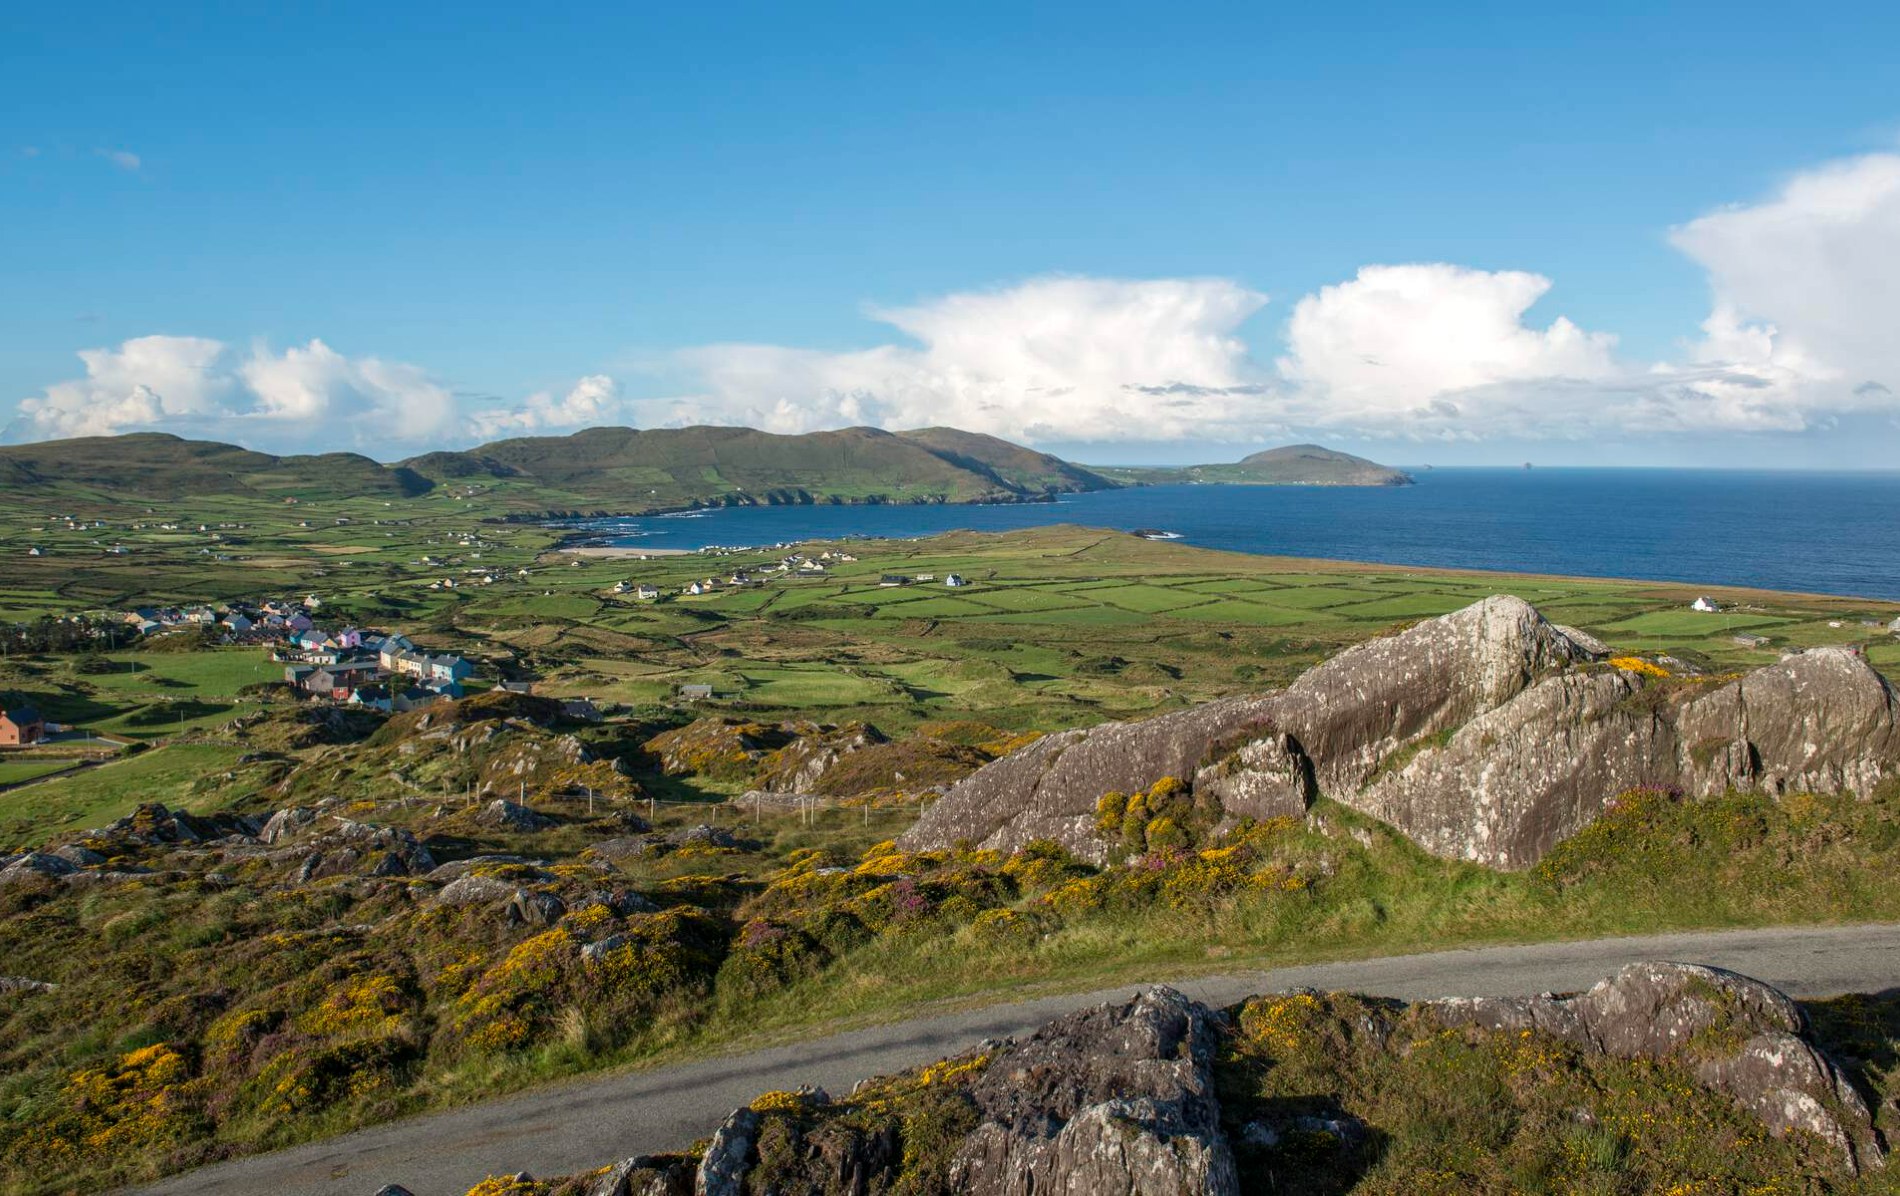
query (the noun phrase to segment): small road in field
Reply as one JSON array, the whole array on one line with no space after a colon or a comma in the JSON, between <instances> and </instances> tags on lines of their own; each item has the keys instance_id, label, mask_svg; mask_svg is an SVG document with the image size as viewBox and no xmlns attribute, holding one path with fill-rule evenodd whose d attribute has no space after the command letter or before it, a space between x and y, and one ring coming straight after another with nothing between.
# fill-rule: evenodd
<instances>
[{"instance_id":1,"label":"small road in field","mask_svg":"<svg viewBox=\"0 0 1900 1196\"><path fill-rule=\"evenodd\" d=\"M567 1174L633 1155L677 1149L709 1134L729 1112L763 1091L815 1084L841 1096L863 1078L933 1061L991 1038L1018 1036L1067 1011L1130 994L1138 984L1048 997L856 1029L799 1043L656 1068L587 1077L190 1172L133 1192L206 1196L370 1196L386 1183L401 1183L419 1196L459 1196L490 1173ZM1691 933L1450 951L1209 976L1175 982L1175 987L1210 1005L1228 1005L1254 993L1301 987L1347 990L1411 1000L1456 995L1521 995L1582 989L1632 960L1661 959L1715 965L1761 979L1803 998L1900 987L1900 924Z\"/></svg>"}]
</instances>

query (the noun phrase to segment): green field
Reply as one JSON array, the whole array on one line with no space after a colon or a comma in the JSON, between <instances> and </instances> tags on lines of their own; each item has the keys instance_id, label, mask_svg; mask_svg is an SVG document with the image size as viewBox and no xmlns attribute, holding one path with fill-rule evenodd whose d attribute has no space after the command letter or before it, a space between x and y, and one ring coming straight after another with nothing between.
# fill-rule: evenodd
<instances>
[{"instance_id":1,"label":"green field","mask_svg":"<svg viewBox=\"0 0 1900 1196\"><path fill-rule=\"evenodd\" d=\"M30 843L49 833L100 826L130 812L141 802L158 802L195 811L217 808L227 800L227 793L213 782L232 766L240 750L209 744L179 744L149 751L128 758L0 794L0 843Z\"/></svg>"}]
</instances>

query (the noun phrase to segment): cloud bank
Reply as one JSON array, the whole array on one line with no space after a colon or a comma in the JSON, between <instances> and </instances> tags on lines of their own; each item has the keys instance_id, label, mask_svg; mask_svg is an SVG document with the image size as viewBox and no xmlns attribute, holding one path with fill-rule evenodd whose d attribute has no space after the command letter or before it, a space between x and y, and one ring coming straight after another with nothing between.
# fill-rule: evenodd
<instances>
[{"instance_id":1,"label":"cloud bank","mask_svg":"<svg viewBox=\"0 0 1900 1196\"><path fill-rule=\"evenodd\" d=\"M390 452L611 423L744 423L786 433L864 423L893 429L943 423L1029 442L1260 441L1302 432L1385 439L1529 439L1805 431L1851 416L1900 414L1900 343L1891 319L1900 308L1900 154L1874 154L1799 173L1763 201L1706 214L1670 231L1671 242L1708 274L1711 304L1699 336L1667 361L1628 360L1610 333L1528 313L1560 290L1538 273L1480 270L1449 263L1370 265L1289 305L1282 342L1258 354L1242 333L1269 297L1229 279L1042 278L867 313L893 331L889 344L841 354L770 344L712 344L667 352L654 377L687 378L686 393L634 398L603 373L509 404L467 404L413 364L341 355L319 339L279 352L257 345L244 354L205 338L153 336L79 353L85 374L20 402L11 440L155 428L268 444L350 444Z\"/></svg>"}]
</instances>

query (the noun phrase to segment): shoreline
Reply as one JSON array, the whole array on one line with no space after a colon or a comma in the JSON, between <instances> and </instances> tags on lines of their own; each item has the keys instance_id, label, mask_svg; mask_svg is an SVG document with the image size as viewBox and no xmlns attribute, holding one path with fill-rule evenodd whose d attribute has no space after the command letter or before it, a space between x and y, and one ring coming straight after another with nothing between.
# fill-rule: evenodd
<instances>
[{"instance_id":1,"label":"shoreline","mask_svg":"<svg viewBox=\"0 0 1900 1196\"><path fill-rule=\"evenodd\" d=\"M645 548L628 545L590 545L558 546L545 551L544 556L566 555L590 558L654 558L698 555L703 549L665 548Z\"/></svg>"}]
</instances>

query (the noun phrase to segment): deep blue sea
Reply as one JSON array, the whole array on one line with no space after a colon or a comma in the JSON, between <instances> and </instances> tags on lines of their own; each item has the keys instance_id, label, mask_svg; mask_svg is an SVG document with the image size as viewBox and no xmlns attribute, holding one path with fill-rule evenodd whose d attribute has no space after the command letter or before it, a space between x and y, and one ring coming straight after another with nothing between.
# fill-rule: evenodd
<instances>
[{"instance_id":1,"label":"deep blue sea","mask_svg":"<svg viewBox=\"0 0 1900 1196\"><path fill-rule=\"evenodd\" d=\"M907 539L961 528L994 531L1061 523L1170 530L1192 545L1248 552L1417 565L1741 585L1900 600L1900 474L1692 470L1518 468L1420 471L1417 486L1387 488L1271 487L1178 484L1069 496L1056 503L989 506L828 506L726 509L685 515L595 521L581 526L614 544L687 550L859 535Z\"/></svg>"}]
</instances>

